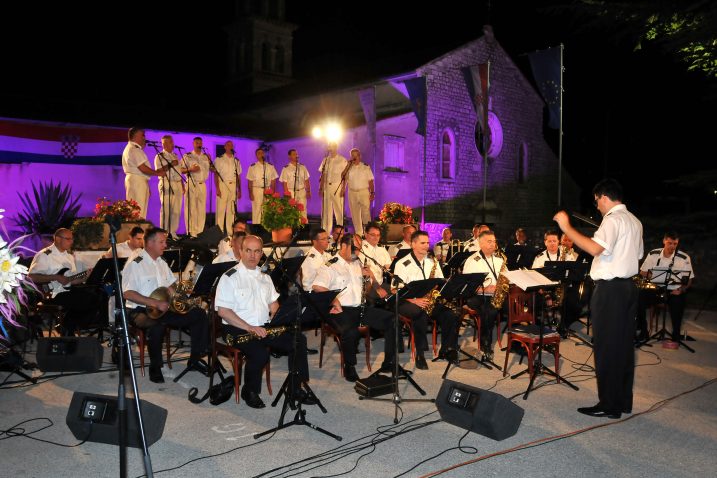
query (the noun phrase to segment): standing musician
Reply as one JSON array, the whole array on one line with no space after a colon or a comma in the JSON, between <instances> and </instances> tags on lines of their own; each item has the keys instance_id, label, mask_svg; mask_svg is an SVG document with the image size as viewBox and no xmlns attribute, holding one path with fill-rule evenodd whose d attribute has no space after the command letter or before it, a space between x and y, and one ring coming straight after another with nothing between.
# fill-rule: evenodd
<instances>
[{"instance_id":1,"label":"standing musician","mask_svg":"<svg viewBox=\"0 0 717 478\"><path fill-rule=\"evenodd\" d=\"M487 273L483 285L476 290L477 295L468 299L468 305L471 309L478 310L481 318L480 333L480 347L485 359L492 361L494 356L493 347L492 333L499 310L493 307L491 303L496 290L496 286L503 266L503 258L494 255L497 248L495 233L490 230L485 230L479 234L477 242L478 250L465 261L462 273Z\"/></svg>"},{"instance_id":2,"label":"standing musician","mask_svg":"<svg viewBox=\"0 0 717 478\"><path fill-rule=\"evenodd\" d=\"M391 370L395 355L395 343L393 321L393 314L389 311L366 306L366 288L380 285L369 268L361 263L356 254L358 248L356 244L361 238L348 233L341 238L339 251L329 264L320 268L313 284L313 290L317 292L342 289L334 301L328 319L330 326L341 334L341 348L344 360L344 379L353 383L359 378L355 368L356 364L356 352L359 335L358 326L362 324L385 332L383 371Z\"/></svg>"},{"instance_id":3,"label":"standing musician","mask_svg":"<svg viewBox=\"0 0 717 478\"><path fill-rule=\"evenodd\" d=\"M83 282L87 274L71 279L71 277L78 275L74 256L70 252L73 242L73 233L70 229L60 228L54 233L53 244L39 251L34 257L29 269L29 278L36 284L48 287L52 297L43 301L49 304L60 305L66 312L62 325L65 335L74 335L76 328L91 324L96 317L96 313L99 309L102 296L98 291L88 288L75 288L70 286L79 284ZM60 273L63 269L67 269L65 273Z\"/></svg>"},{"instance_id":4,"label":"standing musician","mask_svg":"<svg viewBox=\"0 0 717 478\"><path fill-rule=\"evenodd\" d=\"M273 194L275 191L276 180L278 175L274 166L265 160L265 151L261 148L255 149L255 154L257 161L250 166L246 176L248 183L249 196L252 204L252 224L257 225L261 223L262 215L262 208L265 193Z\"/></svg>"},{"instance_id":5,"label":"standing musician","mask_svg":"<svg viewBox=\"0 0 717 478\"><path fill-rule=\"evenodd\" d=\"M672 335L673 340L679 340L682 321L686 304L686 293L692 285L694 274L690 257L682 251L678 251L679 243L679 235L673 231L667 231L663 238L663 248L654 249L647 255L640 268L641 276L651 279L655 285L664 285L667 279L667 303L672 323ZM656 302L657 297L654 293L651 298L646 290L641 289L638 314L638 322L640 333L638 340L647 339L646 308ZM654 276L651 270L658 267L670 269L674 271L683 271L678 274L680 281L675 276L667 277L663 272L658 272L659 276Z\"/></svg>"},{"instance_id":6,"label":"standing musician","mask_svg":"<svg viewBox=\"0 0 717 478\"><path fill-rule=\"evenodd\" d=\"M354 232L360 236L363 236L364 230L363 226L371 220L371 203L375 197L374 175L370 167L361 161L361 153L356 147L350 150L350 160L343 174L346 185L348 189L349 207L351 214ZM341 193L343 197L344 191L342 186Z\"/></svg>"},{"instance_id":7,"label":"standing musician","mask_svg":"<svg viewBox=\"0 0 717 478\"><path fill-rule=\"evenodd\" d=\"M164 135L161 139L163 149L154 157L154 165L156 171L167 167L166 176L159 178L158 187L161 207L160 218L160 227L167 229L172 237L176 237L182 206L182 198L185 192L185 188L182 177L178 170L175 168L179 163L178 159L174 152L175 145L171 135Z\"/></svg>"},{"instance_id":8,"label":"standing musician","mask_svg":"<svg viewBox=\"0 0 717 478\"><path fill-rule=\"evenodd\" d=\"M231 234L220 241L217 246L217 256L221 255L227 252L232 249L232 244L233 234L237 232L243 232L247 235L252 233L245 221L240 219L236 219L232 224Z\"/></svg>"},{"instance_id":9,"label":"standing musician","mask_svg":"<svg viewBox=\"0 0 717 478\"><path fill-rule=\"evenodd\" d=\"M121 243L116 244L117 256L119 258L130 258L139 253L144 248L144 235L145 233L143 228L139 226L134 226L131 230L128 240ZM112 258L112 247L101 257L106 258Z\"/></svg>"},{"instance_id":10,"label":"standing musician","mask_svg":"<svg viewBox=\"0 0 717 478\"><path fill-rule=\"evenodd\" d=\"M347 165L347 159L337 153L338 145L335 141L327 144L327 156L323 159L319 168L320 174L320 180L319 193L322 198L322 216L321 225L323 229L327 231L332 230L333 219L335 216L337 225L343 225L344 207L344 200L342 179L342 175Z\"/></svg>"},{"instance_id":11,"label":"standing musician","mask_svg":"<svg viewBox=\"0 0 717 478\"><path fill-rule=\"evenodd\" d=\"M206 182L208 178L210 167L210 158L203 151L203 141L201 137L195 137L193 140L193 150L183 155L181 172L188 175L188 183L185 200L185 226L189 235L195 237L199 235L204 229L206 217Z\"/></svg>"},{"instance_id":12,"label":"standing musician","mask_svg":"<svg viewBox=\"0 0 717 478\"><path fill-rule=\"evenodd\" d=\"M241 257L241 250L243 241L247 234L246 232L240 231L238 232L234 232L231 242L231 249L230 249L214 258L212 262L213 264L229 262L238 262Z\"/></svg>"},{"instance_id":13,"label":"standing musician","mask_svg":"<svg viewBox=\"0 0 717 478\"><path fill-rule=\"evenodd\" d=\"M223 232L228 233L235 219L236 207L236 201L241 198L240 176L242 172L241 164L239 160L235 155L233 142L230 140L225 142L224 147L224 154L216 159L214 163L214 167L218 173L214 177L217 198L216 201L216 224L221 228Z\"/></svg>"},{"instance_id":14,"label":"standing musician","mask_svg":"<svg viewBox=\"0 0 717 478\"><path fill-rule=\"evenodd\" d=\"M297 150L292 148L288 152L289 164L283 168L279 179L282 184L284 195L295 199L297 203L303 206L301 212L303 217L307 219L307 199L311 199L311 190L308 171L306 167L298 162L299 156Z\"/></svg>"},{"instance_id":15,"label":"standing musician","mask_svg":"<svg viewBox=\"0 0 717 478\"><path fill-rule=\"evenodd\" d=\"M224 335L235 337L251 334L255 335L256 339L235 345L247 358L241 395L247 405L253 408L264 408L265 404L260 397L261 387L261 373L270 358L269 348L288 352L289 368L293 369L293 333L269 334L265 326L279 309L278 295L269 276L262 273L257 266L261 258L263 242L258 236L250 235L245 237L242 246L240 263L225 273L220 279L216 290L215 307L222 320ZM306 351L306 339L303 334L299 334L300 340L296 353L298 361L299 381L304 382L309 381L309 375ZM298 383L294 383L296 395L306 404L317 403L308 399Z\"/></svg>"},{"instance_id":16,"label":"standing musician","mask_svg":"<svg viewBox=\"0 0 717 478\"><path fill-rule=\"evenodd\" d=\"M310 236L312 243L312 247L308 252L306 258L302 263L301 270L301 278L302 288L306 291L311 291L319 269L325 265L332 257L327 251L329 240L327 232L323 229L319 228L312 231Z\"/></svg>"},{"instance_id":17,"label":"standing musician","mask_svg":"<svg viewBox=\"0 0 717 478\"><path fill-rule=\"evenodd\" d=\"M407 284L417 280L424 280L432 277L443 278L442 271L435 260L428 257L429 243L429 237L426 231L415 231L411 238L411 253L396 264L394 273ZM424 350L428 347L426 335L428 316L424 309L429 305L429 301L426 297L406 299L399 304L399 314L410 318L414 332L416 351L416 369L428 369L424 354ZM441 326L441 349L438 358L445 358L449 349L455 349L457 344L457 325L458 319L452 311L441 304L435 303L431 317Z\"/></svg>"},{"instance_id":18,"label":"standing musician","mask_svg":"<svg viewBox=\"0 0 717 478\"><path fill-rule=\"evenodd\" d=\"M464 243L464 251L476 252L480 249L479 242L479 237L482 232L491 230L488 226L484 224L475 224L472 230L472 237Z\"/></svg>"},{"instance_id":19,"label":"standing musician","mask_svg":"<svg viewBox=\"0 0 717 478\"><path fill-rule=\"evenodd\" d=\"M208 340L208 324L206 312L200 308L194 308L184 315L171 311L169 302L151 297L153 291L160 287L168 287L171 296L175 291L174 285L176 281L172 271L161 256L167 247L167 230L155 228L145 231L145 247L133 260L128 260L122 272L122 287L130 319L139 327L147 327L147 338L150 360L149 376L152 382L163 383L164 379L161 369L163 365L162 352L162 343L165 333L166 325L189 328L191 339L191 351L187 366L204 373L208 372L208 367L200 358L207 354ZM165 314L156 319L151 319L148 314L147 307L152 307Z\"/></svg>"},{"instance_id":20,"label":"standing musician","mask_svg":"<svg viewBox=\"0 0 717 478\"><path fill-rule=\"evenodd\" d=\"M165 169L153 170L150 168L148 159L143 149L146 144L145 132L144 129L133 127L128 130L128 143L125 147L122 156L122 165L125 176L125 188L127 200L135 200L140 207L140 215L146 218L148 210L148 202L150 194L148 181L151 176L165 176L166 172Z\"/></svg>"},{"instance_id":21,"label":"standing musician","mask_svg":"<svg viewBox=\"0 0 717 478\"><path fill-rule=\"evenodd\" d=\"M622 203L622 186L614 179L604 179L596 184L593 191L596 206L604 218L592 238L584 236L573 227L566 212L560 211L553 218L576 245L593 256L590 274L595 283L590 305L593 329L593 345L599 402L595 406L578 408L578 412L591 416L615 419L620 418L622 413L631 413L633 404L635 318L638 304L638 290L632 278L639 270L639 259L643 256L642 224Z\"/></svg>"},{"instance_id":22,"label":"standing musician","mask_svg":"<svg viewBox=\"0 0 717 478\"><path fill-rule=\"evenodd\" d=\"M374 277L378 283L380 287L371 288L368 293L368 298L370 303L374 303L379 298L385 298L388 294L390 290L390 284L383 283L384 271L388 270L392 262L389 254L385 247L379 245L381 234L381 228L376 222L370 222L366 225L365 232L365 240L363 241L361 250L363 262L368 265Z\"/></svg>"},{"instance_id":23,"label":"standing musician","mask_svg":"<svg viewBox=\"0 0 717 478\"><path fill-rule=\"evenodd\" d=\"M391 259L395 258L399 250L408 249L412 249L412 236L417 230L416 226L409 224L403 226L402 230L402 234L403 238L401 242L395 245L393 245L388 249L389 255Z\"/></svg>"}]
</instances>

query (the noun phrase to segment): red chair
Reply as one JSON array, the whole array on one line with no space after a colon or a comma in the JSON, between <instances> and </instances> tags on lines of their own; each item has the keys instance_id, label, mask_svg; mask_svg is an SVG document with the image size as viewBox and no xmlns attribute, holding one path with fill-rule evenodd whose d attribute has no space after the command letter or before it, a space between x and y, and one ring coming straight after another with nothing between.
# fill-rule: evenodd
<instances>
[{"instance_id":1,"label":"red chair","mask_svg":"<svg viewBox=\"0 0 717 478\"><path fill-rule=\"evenodd\" d=\"M319 368L322 368L323 362L324 345L325 345L327 337L331 336L336 343L340 354L340 366L341 376L343 376L344 370L344 357L340 342L341 336L329 323L322 322L321 330L320 347ZM371 370L371 362L370 355L371 345L370 328L367 326L359 326L358 329L359 333L364 339L366 354L366 363L369 373Z\"/></svg>"}]
</instances>

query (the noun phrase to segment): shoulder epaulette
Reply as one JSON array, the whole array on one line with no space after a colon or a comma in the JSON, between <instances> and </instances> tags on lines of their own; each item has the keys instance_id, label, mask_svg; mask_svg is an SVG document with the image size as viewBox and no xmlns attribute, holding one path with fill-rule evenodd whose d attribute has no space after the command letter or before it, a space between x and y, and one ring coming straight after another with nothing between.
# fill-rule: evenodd
<instances>
[{"instance_id":1,"label":"shoulder epaulette","mask_svg":"<svg viewBox=\"0 0 717 478\"><path fill-rule=\"evenodd\" d=\"M225 272L225 274L227 277L231 277L233 274L237 272L237 271L236 267L234 267Z\"/></svg>"},{"instance_id":2,"label":"shoulder epaulette","mask_svg":"<svg viewBox=\"0 0 717 478\"><path fill-rule=\"evenodd\" d=\"M687 255L683 253L679 252L675 255L680 258L684 260L687 260Z\"/></svg>"},{"instance_id":3,"label":"shoulder epaulette","mask_svg":"<svg viewBox=\"0 0 717 478\"><path fill-rule=\"evenodd\" d=\"M223 240L226 242L231 242L231 238L229 237L227 237Z\"/></svg>"},{"instance_id":4,"label":"shoulder epaulette","mask_svg":"<svg viewBox=\"0 0 717 478\"><path fill-rule=\"evenodd\" d=\"M144 258L140 255L138 255L133 261L133 262L140 263L143 259Z\"/></svg>"},{"instance_id":5,"label":"shoulder epaulette","mask_svg":"<svg viewBox=\"0 0 717 478\"><path fill-rule=\"evenodd\" d=\"M49 248L48 248L43 252L47 255L50 255L52 252L53 251Z\"/></svg>"},{"instance_id":6,"label":"shoulder epaulette","mask_svg":"<svg viewBox=\"0 0 717 478\"><path fill-rule=\"evenodd\" d=\"M314 258L315 256L315 254L314 253L310 253L308 257L310 258Z\"/></svg>"},{"instance_id":7,"label":"shoulder epaulette","mask_svg":"<svg viewBox=\"0 0 717 478\"><path fill-rule=\"evenodd\" d=\"M649 255L653 255L661 253L662 249L656 249L652 250L649 254Z\"/></svg>"},{"instance_id":8,"label":"shoulder epaulette","mask_svg":"<svg viewBox=\"0 0 717 478\"><path fill-rule=\"evenodd\" d=\"M478 254L477 253L474 257L474 260L478 262L479 261L481 260L481 256Z\"/></svg>"},{"instance_id":9,"label":"shoulder epaulette","mask_svg":"<svg viewBox=\"0 0 717 478\"><path fill-rule=\"evenodd\" d=\"M338 260L339 259L337 255L336 257L334 257L328 261L327 262L326 264L329 265L336 263Z\"/></svg>"},{"instance_id":10,"label":"shoulder epaulette","mask_svg":"<svg viewBox=\"0 0 717 478\"><path fill-rule=\"evenodd\" d=\"M408 259L402 263L405 266L409 266L411 264L411 260L409 259Z\"/></svg>"},{"instance_id":11,"label":"shoulder epaulette","mask_svg":"<svg viewBox=\"0 0 717 478\"><path fill-rule=\"evenodd\" d=\"M140 149L142 148L138 145L136 144L135 144L134 147Z\"/></svg>"}]
</instances>

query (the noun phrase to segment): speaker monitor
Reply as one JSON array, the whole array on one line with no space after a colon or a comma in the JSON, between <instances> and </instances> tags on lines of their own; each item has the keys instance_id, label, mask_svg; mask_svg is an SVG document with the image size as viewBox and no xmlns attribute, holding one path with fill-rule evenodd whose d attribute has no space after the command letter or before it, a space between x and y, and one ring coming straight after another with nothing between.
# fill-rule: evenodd
<instances>
[{"instance_id":1,"label":"speaker monitor","mask_svg":"<svg viewBox=\"0 0 717 478\"><path fill-rule=\"evenodd\" d=\"M68 337L50 337L38 339L38 345L36 357L38 366L44 372L97 371L102 366L103 350L98 339L94 337Z\"/></svg>"},{"instance_id":2,"label":"speaker monitor","mask_svg":"<svg viewBox=\"0 0 717 478\"><path fill-rule=\"evenodd\" d=\"M462 428L498 441L503 440L514 435L518 429L524 414L524 410L501 395L450 380L444 380L436 399L436 404L440 415L443 421Z\"/></svg>"},{"instance_id":3,"label":"speaker monitor","mask_svg":"<svg viewBox=\"0 0 717 478\"><path fill-rule=\"evenodd\" d=\"M78 440L86 440L92 442L119 445L119 416L117 408L117 397L79 392L74 392L66 418L67 426ZM153 404L144 400L140 400L145 433L148 446L159 440L162 436L168 413L166 409ZM141 448L142 446L137 417L135 400L129 397L126 401L128 410L127 417L127 446Z\"/></svg>"}]
</instances>

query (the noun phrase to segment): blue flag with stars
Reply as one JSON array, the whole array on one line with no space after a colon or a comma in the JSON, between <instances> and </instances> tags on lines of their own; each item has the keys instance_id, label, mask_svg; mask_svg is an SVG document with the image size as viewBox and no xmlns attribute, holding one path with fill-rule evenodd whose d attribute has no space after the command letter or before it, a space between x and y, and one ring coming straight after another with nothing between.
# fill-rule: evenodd
<instances>
[{"instance_id":1,"label":"blue flag with stars","mask_svg":"<svg viewBox=\"0 0 717 478\"><path fill-rule=\"evenodd\" d=\"M528 55L534 77L538 88L547 105L549 113L549 119L548 126L554 129L558 129L560 125L560 106L561 78L561 47L555 47L544 50L537 51Z\"/></svg>"}]
</instances>

